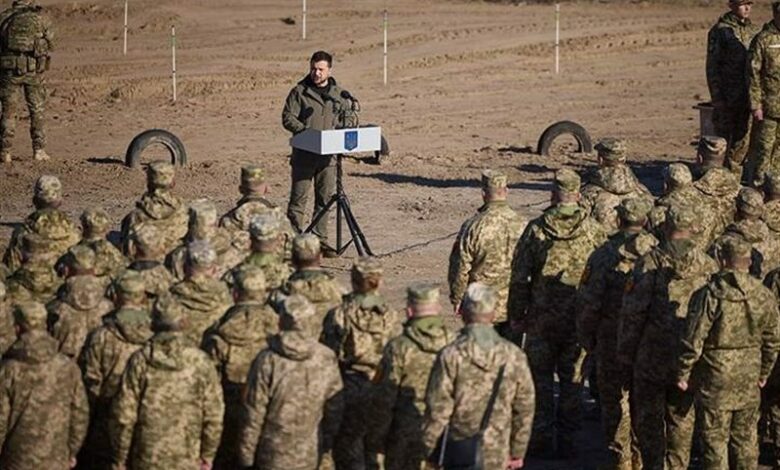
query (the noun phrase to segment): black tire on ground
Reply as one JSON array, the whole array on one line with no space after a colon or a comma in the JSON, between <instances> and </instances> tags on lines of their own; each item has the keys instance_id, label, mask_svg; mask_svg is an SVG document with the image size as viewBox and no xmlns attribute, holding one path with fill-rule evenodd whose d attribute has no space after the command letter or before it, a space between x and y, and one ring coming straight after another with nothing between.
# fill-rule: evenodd
<instances>
[{"instance_id":1,"label":"black tire on ground","mask_svg":"<svg viewBox=\"0 0 780 470\"><path fill-rule=\"evenodd\" d=\"M593 151L591 137L584 127L572 121L561 121L555 123L547 128L542 134L539 139L537 151L539 155L547 156L554 140L563 135L570 135L574 137L578 144L578 152L583 152L588 153Z\"/></svg>"},{"instance_id":2,"label":"black tire on ground","mask_svg":"<svg viewBox=\"0 0 780 470\"><path fill-rule=\"evenodd\" d=\"M125 163L127 167L136 167L140 165L142 152L149 146L155 144L161 144L167 149L171 157L171 164L176 165L183 166L187 164L187 155L183 144L180 139L170 132L162 129L151 129L138 134L131 142L126 152Z\"/></svg>"},{"instance_id":3,"label":"black tire on ground","mask_svg":"<svg viewBox=\"0 0 780 470\"><path fill-rule=\"evenodd\" d=\"M381 138L381 149L374 152L374 162L379 165L386 160L390 153L389 145L387 141L383 135Z\"/></svg>"}]
</instances>

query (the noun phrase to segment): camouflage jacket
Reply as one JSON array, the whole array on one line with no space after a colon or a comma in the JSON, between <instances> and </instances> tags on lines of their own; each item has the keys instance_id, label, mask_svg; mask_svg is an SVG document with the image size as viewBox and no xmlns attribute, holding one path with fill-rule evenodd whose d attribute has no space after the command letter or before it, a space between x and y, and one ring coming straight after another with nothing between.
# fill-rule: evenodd
<instances>
[{"instance_id":1,"label":"camouflage jacket","mask_svg":"<svg viewBox=\"0 0 780 470\"><path fill-rule=\"evenodd\" d=\"M27 233L32 233L37 235L47 242L47 251L51 253L52 263L70 247L78 243L81 237L80 231L77 227L63 211L53 208L38 209L28 216L22 225L15 229L3 258L3 261L10 270L14 271L20 268L22 264L22 240Z\"/></svg>"},{"instance_id":2,"label":"camouflage jacket","mask_svg":"<svg viewBox=\"0 0 780 470\"><path fill-rule=\"evenodd\" d=\"M780 329L777 299L759 280L746 273L725 270L713 276L706 286L697 291L692 298L679 360L678 380L689 380L693 368L697 367L698 396L705 407L729 410L740 410L758 406L760 401L759 381L766 381L774 365L780 345Z\"/></svg>"},{"instance_id":3,"label":"camouflage jacket","mask_svg":"<svg viewBox=\"0 0 780 470\"><path fill-rule=\"evenodd\" d=\"M320 318L322 318L323 322L329 311L340 305L345 291L332 276L322 268L306 268L293 273L277 292L271 294L272 300L277 301L285 296L295 294L303 295L314 305Z\"/></svg>"},{"instance_id":4,"label":"camouflage jacket","mask_svg":"<svg viewBox=\"0 0 780 470\"><path fill-rule=\"evenodd\" d=\"M224 408L223 397L216 370L206 354L192 345L181 333L157 333L138 351L131 356L122 378L119 390L113 401L109 428L112 446L114 465L126 462L128 470L187 470L198 467L200 460L213 461L220 441Z\"/></svg>"},{"instance_id":5,"label":"camouflage jacket","mask_svg":"<svg viewBox=\"0 0 780 470\"><path fill-rule=\"evenodd\" d=\"M188 215L187 208L183 201L167 190L158 189L153 192L144 194L140 200L136 202L136 208L123 219L121 227L124 254L131 259L135 258L135 249L133 241L129 237L132 231L137 229L143 224L149 224L155 227L164 237L163 252L168 253L177 247L188 232Z\"/></svg>"},{"instance_id":6,"label":"camouflage jacket","mask_svg":"<svg viewBox=\"0 0 780 470\"><path fill-rule=\"evenodd\" d=\"M603 227L588 215L586 210L577 206L556 206L548 209L538 218L529 223L516 247L513 260L509 299L509 311L513 320L521 323L527 332L553 339L574 338L575 330L572 326L575 320L575 308L576 293L588 260L594 250L607 240Z\"/></svg>"},{"instance_id":7,"label":"camouflage jacket","mask_svg":"<svg viewBox=\"0 0 780 470\"><path fill-rule=\"evenodd\" d=\"M719 18L717 23L711 28L708 34L708 44L706 62L707 81L712 101L724 103L729 106L747 107L747 95L748 85L745 71L748 63L748 49L759 28L748 19L741 20L733 12L728 12Z\"/></svg>"},{"instance_id":8,"label":"camouflage jacket","mask_svg":"<svg viewBox=\"0 0 780 470\"><path fill-rule=\"evenodd\" d=\"M706 250L734 219L736 211L736 198L741 186L738 180L729 170L723 168L711 168L693 185L702 193L701 207L697 212L701 219L695 234L694 240L700 249Z\"/></svg>"},{"instance_id":9,"label":"camouflage jacket","mask_svg":"<svg viewBox=\"0 0 780 470\"><path fill-rule=\"evenodd\" d=\"M187 313L188 324L186 335L195 345L200 345L207 329L216 323L233 305L233 299L226 284L220 280L202 276L197 276L178 283L169 290L184 308Z\"/></svg>"},{"instance_id":10,"label":"camouflage jacket","mask_svg":"<svg viewBox=\"0 0 780 470\"><path fill-rule=\"evenodd\" d=\"M450 254L448 279L450 290L450 302L456 307L463 298L468 284L475 282L483 282L493 287L499 296L495 314L495 322L499 323L507 320L507 300L509 292L509 282L513 252L525 226L525 221L504 201L494 201L483 205L476 214L462 225Z\"/></svg>"},{"instance_id":11,"label":"camouflage jacket","mask_svg":"<svg viewBox=\"0 0 780 470\"><path fill-rule=\"evenodd\" d=\"M220 228L207 240L217 255L217 268L216 277L222 277L231 269L242 261L243 257L241 253L237 248L233 246L230 235L226 230ZM165 262L166 266L176 279L180 281L185 279L185 263L187 255L188 246L193 240L189 239L185 239L180 245L167 255Z\"/></svg>"},{"instance_id":12,"label":"camouflage jacket","mask_svg":"<svg viewBox=\"0 0 780 470\"><path fill-rule=\"evenodd\" d=\"M441 316L410 319L404 326L403 333L390 341L386 346L378 369L373 381L376 385L373 410L369 415L375 433L372 444L378 451L385 451L387 468L401 468L395 461L405 462L404 456L415 453L420 461L426 457L425 450L422 444L422 427L425 408L425 393L432 367L439 351L456 338L456 333L447 328Z\"/></svg>"},{"instance_id":13,"label":"camouflage jacket","mask_svg":"<svg viewBox=\"0 0 780 470\"><path fill-rule=\"evenodd\" d=\"M103 238L89 240L85 239L78 243L79 245L89 247L95 254L95 275L102 277L104 276L112 278L116 278L126 267L129 263L127 259L122 255L121 251L110 242Z\"/></svg>"},{"instance_id":14,"label":"camouflage jacket","mask_svg":"<svg viewBox=\"0 0 780 470\"><path fill-rule=\"evenodd\" d=\"M14 303L30 300L46 304L54 299L62 283L62 281L53 268L53 263L46 261L27 262L12 274L6 281L7 293L7 297Z\"/></svg>"},{"instance_id":15,"label":"camouflage jacket","mask_svg":"<svg viewBox=\"0 0 780 470\"><path fill-rule=\"evenodd\" d=\"M722 244L730 237L738 237L749 243L752 247L752 257L751 274L762 279L768 272L780 267L780 246L777 238L772 237L770 230L765 222L760 220L739 220L729 225L721 236L712 245L709 252L716 260L720 260Z\"/></svg>"},{"instance_id":16,"label":"camouflage jacket","mask_svg":"<svg viewBox=\"0 0 780 470\"><path fill-rule=\"evenodd\" d=\"M597 249L590 258L582 279L578 295L578 304L577 331L580 344L591 353L596 349L610 356L614 355L616 347L619 318L625 287L639 258L645 255L658 244L658 240L645 231L634 234L619 232L611 237L608 242Z\"/></svg>"},{"instance_id":17,"label":"camouflage jacket","mask_svg":"<svg viewBox=\"0 0 780 470\"><path fill-rule=\"evenodd\" d=\"M666 218L666 212L670 209L691 208L698 209L703 203L703 195L692 183L691 184L678 188L672 190L657 199L649 217L650 226L654 234L661 238L663 232L663 228ZM706 250L708 245L704 238L709 236L709 231L699 224L694 232L693 237L701 249Z\"/></svg>"},{"instance_id":18,"label":"camouflage jacket","mask_svg":"<svg viewBox=\"0 0 780 470\"><path fill-rule=\"evenodd\" d=\"M14 326L14 321L12 309L12 304L10 299L4 299L0 296L0 356L2 356L16 340L16 332Z\"/></svg>"},{"instance_id":19,"label":"camouflage jacket","mask_svg":"<svg viewBox=\"0 0 780 470\"><path fill-rule=\"evenodd\" d=\"M103 317L114 309L114 304L105 297L105 286L99 278L89 275L68 277L62 289L60 299L48 305L49 315L49 327L51 334L58 340L60 352L72 358L77 358L87 338L89 332L101 325Z\"/></svg>"},{"instance_id":20,"label":"camouflage jacket","mask_svg":"<svg viewBox=\"0 0 780 470\"><path fill-rule=\"evenodd\" d=\"M426 407L423 430L423 441L430 456L445 427L449 425L449 437L454 440L469 438L479 432L480 424L500 368L505 367L503 378L489 424L482 438L484 467L494 469L504 468L509 457L524 458L530 437L534 413L535 395L533 381L527 359L523 351L512 343L503 339L490 325L466 325L459 338L442 350L434 364L426 394Z\"/></svg>"},{"instance_id":21,"label":"camouflage jacket","mask_svg":"<svg viewBox=\"0 0 780 470\"><path fill-rule=\"evenodd\" d=\"M324 323L322 342L331 348L336 354L342 371L362 373L368 379L372 378L381 359L383 349L389 340L399 334L402 320L399 312L392 309L381 295L377 293L362 294L352 293L344 297L343 303L328 314Z\"/></svg>"},{"instance_id":22,"label":"camouflage jacket","mask_svg":"<svg viewBox=\"0 0 780 470\"><path fill-rule=\"evenodd\" d=\"M750 109L762 109L766 117L780 118L780 51L780 31L773 21L768 21L755 37L750 47L748 57L748 76Z\"/></svg>"},{"instance_id":23,"label":"camouflage jacket","mask_svg":"<svg viewBox=\"0 0 780 470\"><path fill-rule=\"evenodd\" d=\"M672 383L675 363L677 359L679 342L682 335L692 293L705 284L709 276L717 271L717 263L696 247L692 240L663 243L638 261L631 279L626 286L620 316L617 353L619 362L633 367L635 377L659 383Z\"/></svg>"},{"instance_id":24,"label":"camouflage jacket","mask_svg":"<svg viewBox=\"0 0 780 470\"><path fill-rule=\"evenodd\" d=\"M244 261L227 273L224 279L231 287L235 282L235 274L248 267L253 267L260 268L265 275L267 291L271 291L277 289L282 286L292 273L290 265L286 262L278 254L262 253L252 253L244 259Z\"/></svg>"},{"instance_id":25,"label":"camouflage jacket","mask_svg":"<svg viewBox=\"0 0 780 470\"><path fill-rule=\"evenodd\" d=\"M259 354L251 366L245 404L245 425L241 433L239 460L242 465L269 470L306 469L318 468L320 454L330 450L339 426L343 410L342 383L335 356L331 350L303 333L294 331L286 331L270 339L270 347Z\"/></svg>"},{"instance_id":26,"label":"camouflage jacket","mask_svg":"<svg viewBox=\"0 0 780 470\"><path fill-rule=\"evenodd\" d=\"M623 164L619 165L603 167L598 169L589 179L588 183L582 189L582 205L589 210L592 217L603 225L605 231L609 234L615 234L619 229L619 220L617 212L617 208L622 200L626 198L640 198L645 199L652 203L654 198L647 188L641 184L628 165Z\"/></svg>"},{"instance_id":27,"label":"camouflage jacket","mask_svg":"<svg viewBox=\"0 0 780 470\"><path fill-rule=\"evenodd\" d=\"M143 279L148 299L153 300L164 293L168 291L175 281L172 275L164 266L161 262L155 261L135 261L128 266L128 270L137 272Z\"/></svg>"},{"instance_id":28,"label":"camouflage jacket","mask_svg":"<svg viewBox=\"0 0 780 470\"><path fill-rule=\"evenodd\" d=\"M44 331L32 331L22 335L6 354L0 368L0 441L2 448L0 455L0 468L11 470L35 470L47 468L69 468L69 460L76 456L86 435L89 416L89 409L80 372L75 363L57 352L57 342Z\"/></svg>"},{"instance_id":29,"label":"camouflage jacket","mask_svg":"<svg viewBox=\"0 0 780 470\"><path fill-rule=\"evenodd\" d=\"M204 349L216 363L222 379L223 386L240 385L245 384L251 364L259 352L267 347L269 338L278 332L279 316L271 307L266 304L258 302L247 301L238 303L227 311L223 317L207 332L204 342Z\"/></svg>"},{"instance_id":30,"label":"camouflage jacket","mask_svg":"<svg viewBox=\"0 0 780 470\"><path fill-rule=\"evenodd\" d=\"M242 197L234 208L220 218L220 226L228 230L231 234L234 246L245 254L251 250L251 241L249 231L251 222L256 216L266 214L273 214L281 221L284 238L283 248L279 255L285 260L291 260L292 241L296 233L283 210L264 197L251 195Z\"/></svg>"}]
</instances>

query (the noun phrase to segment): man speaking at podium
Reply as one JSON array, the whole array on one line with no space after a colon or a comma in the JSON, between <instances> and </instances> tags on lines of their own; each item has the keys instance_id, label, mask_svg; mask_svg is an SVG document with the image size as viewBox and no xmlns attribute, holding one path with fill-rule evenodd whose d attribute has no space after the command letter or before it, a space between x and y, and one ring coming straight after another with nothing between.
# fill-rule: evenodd
<instances>
[{"instance_id":1,"label":"man speaking at podium","mask_svg":"<svg viewBox=\"0 0 780 470\"><path fill-rule=\"evenodd\" d=\"M325 130L354 127L358 126L357 102L351 94L339 86L331 75L333 57L325 51L317 51L311 57L309 74L292 89L287 97L282 115L283 126L294 135L308 129ZM300 232L306 228L304 221L304 211L314 182L314 215L324 206L335 193L336 181L335 155L319 155L293 147L291 160L292 174L292 183L287 214L294 227ZM324 256L335 256L335 251L328 243L328 217L322 217L312 231L321 239Z\"/></svg>"}]
</instances>

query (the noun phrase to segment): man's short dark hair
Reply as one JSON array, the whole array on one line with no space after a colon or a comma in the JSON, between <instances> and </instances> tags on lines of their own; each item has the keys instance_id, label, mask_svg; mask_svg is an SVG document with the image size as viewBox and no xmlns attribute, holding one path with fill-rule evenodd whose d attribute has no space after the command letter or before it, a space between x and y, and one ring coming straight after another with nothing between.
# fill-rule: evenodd
<instances>
[{"instance_id":1,"label":"man's short dark hair","mask_svg":"<svg viewBox=\"0 0 780 470\"><path fill-rule=\"evenodd\" d=\"M331 68L333 59L331 54L325 51L320 50L315 52L311 57L310 62L312 64L322 61L326 61Z\"/></svg>"}]
</instances>

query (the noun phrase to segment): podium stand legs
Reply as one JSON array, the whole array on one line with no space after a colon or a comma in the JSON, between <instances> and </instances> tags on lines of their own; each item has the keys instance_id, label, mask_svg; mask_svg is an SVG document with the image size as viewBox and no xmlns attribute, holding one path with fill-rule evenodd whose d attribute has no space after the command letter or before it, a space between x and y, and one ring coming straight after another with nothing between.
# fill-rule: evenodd
<instances>
[{"instance_id":1,"label":"podium stand legs","mask_svg":"<svg viewBox=\"0 0 780 470\"><path fill-rule=\"evenodd\" d=\"M304 233L310 233L319 221L328 214L331 208L336 204L336 252L341 256L353 242L356 249L360 256L373 256L373 253L357 221L352 212L349 200L344 190L342 178L342 155L338 154L337 159L336 186L336 192L321 210L317 212L309 225L304 231ZM345 222L349 230L351 238L345 244L342 236L343 222Z\"/></svg>"}]
</instances>

